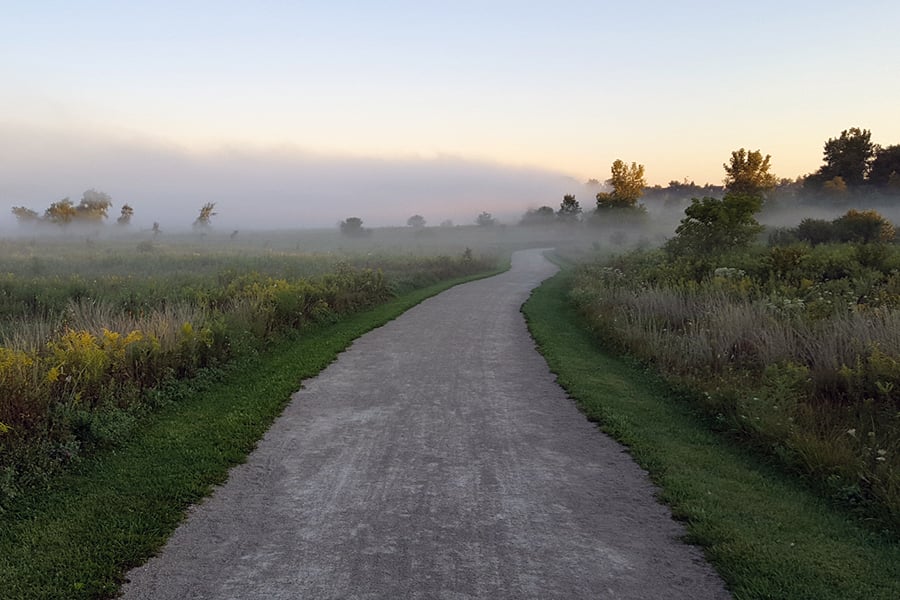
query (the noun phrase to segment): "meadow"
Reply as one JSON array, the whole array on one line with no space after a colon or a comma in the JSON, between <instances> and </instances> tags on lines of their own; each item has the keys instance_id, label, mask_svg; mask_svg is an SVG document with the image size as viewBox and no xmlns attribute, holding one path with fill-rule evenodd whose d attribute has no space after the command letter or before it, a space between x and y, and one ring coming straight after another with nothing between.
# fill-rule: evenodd
<instances>
[{"instance_id":1,"label":"meadow","mask_svg":"<svg viewBox=\"0 0 900 600\"><path fill-rule=\"evenodd\" d=\"M20 494L42 486L95 451L114 447L133 434L147 414L176 399L179 382L200 376L214 380L237 357L256 354L286 336L300 335L310 327L337 322L349 315L433 284L496 269L499 260L490 238L418 240L412 234L401 251L396 234L362 242L339 237L335 232L289 232L236 235L104 236L83 231L49 236L20 235L0 241L0 417L0 511ZM477 251L464 245L479 242Z\"/></svg>"},{"instance_id":2,"label":"meadow","mask_svg":"<svg viewBox=\"0 0 900 600\"><path fill-rule=\"evenodd\" d=\"M807 481L878 528L900 531L900 249L891 236L865 241L809 240L802 227L770 233L768 242L708 253L650 249L594 258L578 267L569 294L583 317L606 346L628 354L663 374L669 383L705 414L710 428L726 433ZM805 226L827 227L829 223L806 221Z\"/></svg>"}]
</instances>

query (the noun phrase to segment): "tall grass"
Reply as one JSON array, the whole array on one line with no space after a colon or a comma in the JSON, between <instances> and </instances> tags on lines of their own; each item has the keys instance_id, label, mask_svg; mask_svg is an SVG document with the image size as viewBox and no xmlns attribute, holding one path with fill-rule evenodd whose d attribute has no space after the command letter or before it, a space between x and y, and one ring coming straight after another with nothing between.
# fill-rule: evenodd
<instances>
[{"instance_id":1,"label":"tall grass","mask_svg":"<svg viewBox=\"0 0 900 600\"><path fill-rule=\"evenodd\" d=\"M594 330L622 349L655 366L681 387L691 390L698 404L708 411L717 427L727 428L790 467L816 479L840 499L879 514L900 531L900 311L893 302L843 304L825 313L795 294L791 299L783 282L751 277L752 269L712 268L705 279L676 278L674 267L667 277L660 277L661 263L648 268L647 256L590 264L580 269L571 290L572 297ZM873 284L889 281L887 274ZM815 282L801 284L811 289ZM856 265L845 265L850 273Z\"/></svg>"},{"instance_id":2,"label":"tall grass","mask_svg":"<svg viewBox=\"0 0 900 600\"><path fill-rule=\"evenodd\" d=\"M330 256L297 255L294 266L286 253L269 264L257 258L207 252L206 257L176 256L157 261L157 268L173 267L174 275L159 270L145 277L95 274L96 265L73 259L67 264L68 275L23 272L6 274L0 282L0 349L0 512L8 498L25 488L39 484L95 447L115 444L163 397L157 392L177 380L221 368L236 355L255 351L287 333L300 331L312 324L337 321L350 314L385 302L401 291L494 269L497 261L492 257L457 256L403 257L367 256L337 260ZM273 276L300 272L317 274L300 277ZM372 265L389 266L389 275ZM53 259L63 265L65 252ZM195 276L183 276L189 266Z\"/></svg>"}]
</instances>

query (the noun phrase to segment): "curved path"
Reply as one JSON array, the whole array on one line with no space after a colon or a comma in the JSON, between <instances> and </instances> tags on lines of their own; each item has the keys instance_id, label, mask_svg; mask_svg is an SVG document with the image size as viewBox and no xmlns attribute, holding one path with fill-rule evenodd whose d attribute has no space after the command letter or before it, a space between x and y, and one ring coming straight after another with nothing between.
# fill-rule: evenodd
<instances>
[{"instance_id":1,"label":"curved path","mask_svg":"<svg viewBox=\"0 0 900 600\"><path fill-rule=\"evenodd\" d=\"M684 531L654 498L654 488L624 449L588 423L558 385L531 340L519 308L536 285L556 270L537 250L515 253L511 270L502 275L456 287L417 306L389 324L362 337L316 378L307 381L246 462L232 470L229 481L192 511L159 556L131 572L124 592L127 599L310 599L627 598L728 598L723 584L696 548L678 541Z\"/></svg>"}]
</instances>

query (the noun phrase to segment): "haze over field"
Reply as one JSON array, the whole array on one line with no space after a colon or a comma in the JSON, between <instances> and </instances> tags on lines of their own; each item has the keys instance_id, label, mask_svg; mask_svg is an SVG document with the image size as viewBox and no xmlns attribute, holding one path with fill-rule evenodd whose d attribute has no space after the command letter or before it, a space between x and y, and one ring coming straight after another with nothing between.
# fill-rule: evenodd
<instances>
[{"instance_id":1,"label":"haze over field","mask_svg":"<svg viewBox=\"0 0 900 600\"><path fill-rule=\"evenodd\" d=\"M416 212L435 225L445 219L467 224L484 209L511 223L527 208L558 204L563 194L574 193L588 209L593 199L582 183L589 178L605 179L615 158L645 164L650 185L688 178L699 183L722 183L722 163L736 147L759 148L773 157L773 172L784 178L810 173L820 165L822 141L853 125L870 129L877 144L900 141L896 102L900 95L900 41L891 29L900 19L900 5L890 0L733 4L707 1L624 3L577 1L522 3L500 0L489 2L424 3L420 2L242 3L235 2L71 3L43 1L5 4L0 29L0 78L5 87L0 103L0 229L15 224L8 207L24 205L40 211L55 201L94 187L113 196L114 212L126 201L135 208L135 222L187 227L205 202L217 202L218 227L327 227L350 215L362 216L367 225L401 224Z\"/></svg>"}]
</instances>

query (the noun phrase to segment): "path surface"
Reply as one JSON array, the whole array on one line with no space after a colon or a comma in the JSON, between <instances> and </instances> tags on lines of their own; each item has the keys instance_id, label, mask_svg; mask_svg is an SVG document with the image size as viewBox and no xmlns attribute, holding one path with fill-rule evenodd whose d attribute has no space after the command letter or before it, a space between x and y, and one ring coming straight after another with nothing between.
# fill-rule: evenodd
<instances>
[{"instance_id":1,"label":"path surface","mask_svg":"<svg viewBox=\"0 0 900 600\"><path fill-rule=\"evenodd\" d=\"M233 469L228 482L192 511L159 556L129 573L125 599L431 599L728 598L722 583L697 549L677 541L684 531L654 499L654 487L625 451L584 419L557 384L530 338L519 309L533 287L556 270L537 251L515 253L512 270L500 276L456 287L419 305L391 323L360 338L335 363L305 385L244 464Z\"/></svg>"}]
</instances>

